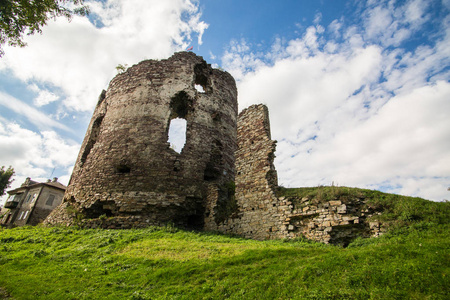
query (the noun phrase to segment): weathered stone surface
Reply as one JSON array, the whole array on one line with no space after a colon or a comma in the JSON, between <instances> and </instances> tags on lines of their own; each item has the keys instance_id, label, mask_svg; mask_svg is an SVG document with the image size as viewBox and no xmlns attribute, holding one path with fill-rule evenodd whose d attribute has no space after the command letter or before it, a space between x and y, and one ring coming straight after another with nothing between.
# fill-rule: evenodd
<instances>
[{"instance_id":1,"label":"weathered stone surface","mask_svg":"<svg viewBox=\"0 0 450 300\"><path fill-rule=\"evenodd\" d=\"M276 142L271 140L269 116L267 106L259 104L250 106L239 114L237 134L238 140L238 149L236 153L236 209L233 215L225 222L206 228L212 230L218 230L223 232L237 234L245 237L257 239L269 239L286 237L288 230L284 223L289 210L288 201L283 198L278 199L275 194L277 186L277 174L273 164Z\"/></svg>"},{"instance_id":2,"label":"weathered stone surface","mask_svg":"<svg viewBox=\"0 0 450 300\"><path fill-rule=\"evenodd\" d=\"M216 209L207 205L214 205L228 197L227 185L234 182L235 167L237 103L237 93L234 79L228 73L212 68L200 57L192 53L183 52L175 54L167 60L147 60L131 67L125 72L116 76L110 83L107 91L101 94L80 151L64 200L88 219L95 219L103 215L110 217L124 217L138 215L149 218L147 225L171 222L181 226L203 228L205 214ZM168 143L168 132L170 121L177 117L187 120L186 144L180 153L175 152ZM46 219L49 224L64 222L63 211L59 210ZM208 191L211 187L219 192L218 201L212 202L207 200ZM198 92L194 85L202 85L204 92Z\"/></svg>"}]
</instances>

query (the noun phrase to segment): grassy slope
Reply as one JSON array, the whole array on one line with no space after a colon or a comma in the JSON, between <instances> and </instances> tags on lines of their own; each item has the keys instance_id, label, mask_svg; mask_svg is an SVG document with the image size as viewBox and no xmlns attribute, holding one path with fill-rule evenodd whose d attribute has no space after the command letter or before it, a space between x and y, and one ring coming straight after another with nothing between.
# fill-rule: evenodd
<instances>
[{"instance_id":1,"label":"grassy slope","mask_svg":"<svg viewBox=\"0 0 450 300\"><path fill-rule=\"evenodd\" d=\"M345 249L301 240L291 241L256 241L208 233L187 232L170 228L150 228L138 230L87 230L72 228L20 228L0 231L0 263L2 272L0 286L15 299L258 299L449 299L450 269L449 203L433 203L419 199L399 198L391 203L390 196L376 197L378 204L390 208L385 212L389 220L399 220L388 234L376 239L358 239Z\"/></svg>"}]
</instances>

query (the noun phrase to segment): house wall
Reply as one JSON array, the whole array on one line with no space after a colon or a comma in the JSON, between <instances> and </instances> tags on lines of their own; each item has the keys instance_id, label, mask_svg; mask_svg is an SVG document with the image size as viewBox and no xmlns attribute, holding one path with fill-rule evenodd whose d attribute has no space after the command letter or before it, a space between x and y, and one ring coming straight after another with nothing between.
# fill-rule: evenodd
<instances>
[{"instance_id":1,"label":"house wall","mask_svg":"<svg viewBox=\"0 0 450 300\"><path fill-rule=\"evenodd\" d=\"M11 198L14 197L14 201L14 202L18 202L16 208L7 208L3 207L0 213L1 216L3 216L1 220L1 224L4 225L13 224L13 223L17 216L17 213L20 207L20 204L27 193L26 192L24 193L20 193L8 196L7 203L9 199L9 201L13 201Z\"/></svg>"},{"instance_id":2,"label":"house wall","mask_svg":"<svg viewBox=\"0 0 450 300\"><path fill-rule=\"evenodd\" d=\"M27 221L27 225L36 225L44 221L47 216L58 206L62 203L62 200L64 195L64 191L59 189L53 188L48 186L44 186L41 191L39 197L35 202L33 206L32 211ZM47 204L48 200L51 195L54 197L52 204L50 205Z\"/></svg>"},{"instance_id":3,"label":"house wall","mask_svg":"<svg viewBox=\"0 0 450 300\"><path fill-rule=\"evenodd\" d=\"M23 226L27 224L34 206L37 200L42 189L42 186L40 186L35 188L31 188L21 200L16 210L16 215L15 219L12 223L17 226Z\"/></svg>"}]
</instances>

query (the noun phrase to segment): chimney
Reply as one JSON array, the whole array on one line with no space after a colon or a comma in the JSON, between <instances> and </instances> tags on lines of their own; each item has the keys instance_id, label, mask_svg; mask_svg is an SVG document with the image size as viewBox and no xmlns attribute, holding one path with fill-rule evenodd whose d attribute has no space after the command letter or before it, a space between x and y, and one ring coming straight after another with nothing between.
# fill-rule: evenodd
<instances>
[{"instance_id":1,"label":"chimney","mask_svg":"<svg viewBox=\"0 0 450 300\"><path fill-rule=\"evenodd\" d=\"M53 182L57 182L58 178L56 177L54 177L52 181Z\"/></svg>"},{"instance_id":2,"label":"chimney","mask_svg":"<svg viewBox=\"0 0 450 300\"><path fill-rule=\"evenodd\" d=\"M29 177L27 177L25 181L21 186L22 187L28 186L30 183L31 178Z\"/></svg>"}]
</instances>

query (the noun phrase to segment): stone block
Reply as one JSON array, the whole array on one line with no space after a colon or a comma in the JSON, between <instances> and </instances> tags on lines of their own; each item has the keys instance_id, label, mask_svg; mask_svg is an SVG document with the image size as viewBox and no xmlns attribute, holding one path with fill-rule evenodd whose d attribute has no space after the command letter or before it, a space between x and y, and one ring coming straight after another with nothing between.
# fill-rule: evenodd
<instances>
[{"instance_id":1,"label":"stone block","mask_svg":"<svg viewBox=\"0 0 450 300\"><path fill-rule=\"evenodd\" d=\"M340 214L345 214L347 211L347 206L344 204L340 205L337 209L337 213Z\"/></svg>"},{"instance_id":2,"label":"stone block","mask_svg":"<svg viewBox=\"0 0 450 300\"><path fill-rule=\"evenodd\" d=\"M369 222L369 225L370 229L378 229L380 227L380 223L377 221L371 221L373 222Z\"/></svg>"},{"instance_id":3,"label":"stone block","mask_svg":"<svg viewBox=\"0 0 450 300\"><path fill-rule=\"evenodd\" d=\"M338 206L342 204L342 202L340 201L329 201L329 205L334 206Z\"/></svg>"}]
</instances>

